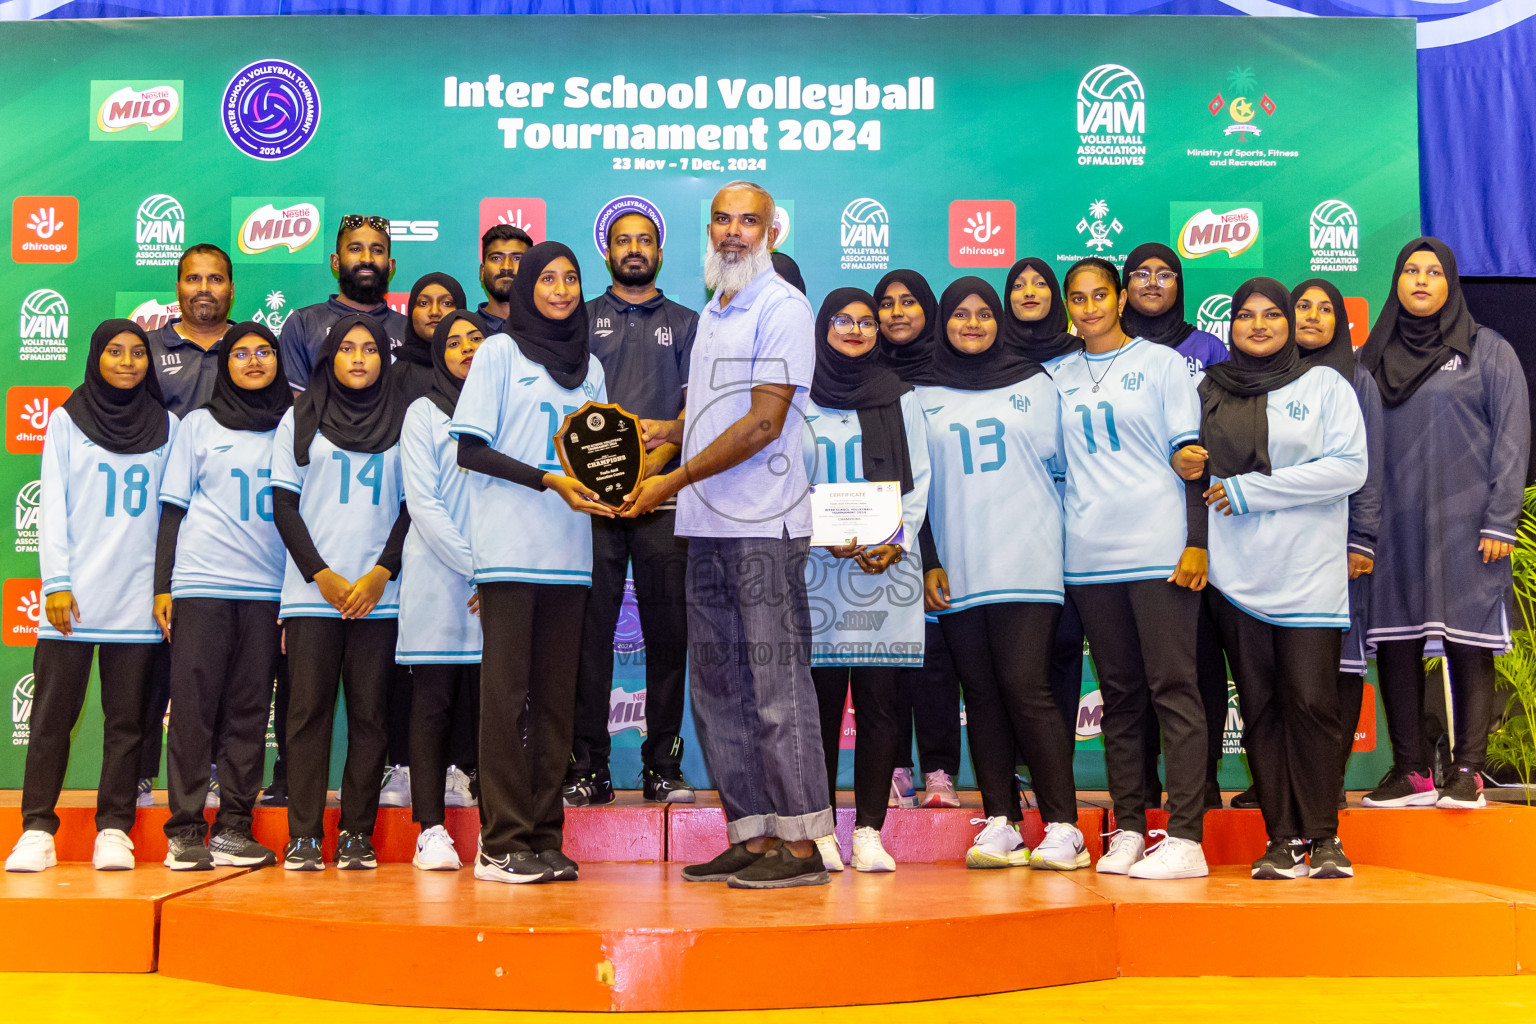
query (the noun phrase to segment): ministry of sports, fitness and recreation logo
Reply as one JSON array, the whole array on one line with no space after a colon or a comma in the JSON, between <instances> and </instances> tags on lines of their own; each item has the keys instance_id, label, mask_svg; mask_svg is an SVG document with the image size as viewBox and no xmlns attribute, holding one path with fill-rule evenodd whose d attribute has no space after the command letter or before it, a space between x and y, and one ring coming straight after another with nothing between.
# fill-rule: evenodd
<instances>
[{"instance_id":1,"label":"ministry of sports, fitness and recreation logo","mask_svg":"<svg viewBox=\"0 0 1536 1024\"><path fill-rule=\"evenodd\" d=\"M68 357L69 315L68 303L60 293L52 289L40 288L25 297L18 312L20 341L19 358L23 361L63 361Z\"/></svg>"},{"instance_id":2,"label":"ministry of sports, fitness and recreation logo","mask_svg":"<svg viewBox=\"0 0 1536 1024\"><path fill-rule=\"evenodd\" d=\"M1191 202L1170 203L1170 229L1176 240L1177 251L1184 260L1202 260L1224 254L1223 258L1212 261L1228 267L1261 267L1263 263L1262 222L1262 204L1238 205Z\"/></svg>"},{"instance_id":3,"label":"ministry of sports, fitness and recreation logo","mask_svg":"<svg viewBox=\"0 0 1536 1024\"><path fill-rule=\"evenodd\" d=\"M1339 199L1329 199L1318 204L1309 217L1310 271L1325 273L1358 271L1359 225L1357 214L1350 205Z\"/></svg>"},{"instance_id":4,"label":"ministry of sports, fitness and recreation logo","mask_svg":"<svg viewBox=\"0 0 1536 1024\"><path fill-rule=\"evenodd\" d=\"M658 207L649 200L637 195L623 195L610 200L598 212L593 223L593 241L600 255L606 260L608 255L608 241L609 231L615 221L629 213L639 214L651 220L656 227L658 248L664 245L666 233L665 221Z\"/></svg>"},{"instance_id":5,"label":"ministry of sports, fitness and recreation logo","mask_svg":"<svg viewBox=\"0 0 1536 1024\"><path fill-rule=\"evenodd\" d=\"M231 200L231 220L234 260L242 263L265 262L320 263L325 257L324 247L311 245L319 237L324 215L324 200L317 197L256 198L236 197Z\"/></svg>"},{"instance_id":6,"label":"ministry of sports, fitness and recreation logo","mask_svg":"<svg viewBox=\"0 0 1536 1024\"><path fill-rule=\"evenodd\" d=\"M263 325L276 336L280 335L284 323L293 311L285 308L286 298L282 290L274 290L267 293L262 307L250 318L255 322Z\"/></svg>"},{"instance_id":7,"label":"ministry of sports, fitness and recreation logo","mask_svg":"<svg viewBox=\"0 0 1536 1024\"><path fill-rule=\"evenodd\" d=\"M281 160L300 152L315 136L321 117L320 96L313 81L300 67L285 61L272 59L254 62L241 69L230 81L224 93L221 111L224 128L231 142L249 156L263 160Z\"/></svg>"},{"instance_id":8,"label":"ministry of sports, fitness and recreation logo","mask_svg":"<svg viewBox=\"0 0 1536 1024\"><path fill-rule=\"evenodd\" d=\"M890 227L888 213L882 204L871 198L864 197L853 200L844 209L841 216L840 233L842 252L840 269L845 270L886 271L889 266Z\"/></svg>"},{"instance_id":9,"label":"ministry of sports, fitness and recreation logo","mask_svg":"<svg viewBox=\"0 0 1536 1024\"><path fill-rule=\"evenodd\" d=\"M183 81L142 82L110 80L92 80L91 85L91 118L89 134L90 141L181 141L183 136L182 99Z\"/></svg>"},{"instance_id":10,"label":"ministry of sports, fitness and recreation logo","mask_svg":"<svg viewBox=\"0 0 1536 1024\"><path fill-rule=\"evenodd\" d=\"M23 485L16 496L14 521L15 533L15 552L19 554L34 553L38 552L38 526L40 514L41 489L40 480L33 480Z\"/></svg>"},{"instance_id":11,"label":"ministry of sports, fitness and recreation logo","mask_svg":"<svg viewBox=\"0 0 1536 1024\"><path fill-rule=\"evenodd\" d=\"M33 673L27 673L20 678L13 687L11 705L11 713L13 726L12 737L13 746L25 746L30 740L30 715L34 698L35 682Z\"/></svg>"},{"instance_id":12,"label":"ministry of sports, fitness and recreation logo","mask_svg":"<svg viewBox=\"0 0 1536 1024\"><path fill-rule=\"evenodd\" d=\"M5 580L0 592L0 628L4 629L0 638L6 646L21 647L34 647L43 611L43 602L41 596L41 580L37 578L12 578Z\"/></svg>"},{"instance_id":13,"label":"ministry of sports, fitness and recreation logo","mask_svg":"<svg viewBox=\"0 0 1536 1024\"><path fill-rule=\"evenodd\" d=\"M1230 346L1229 330L1230 326L1231 295L1219 293L1209 296L1200 303L1196 316L1196 325L1198 329L1217 337L1226 345Z\"/></svg>"},{"instance_id":14,"label":"ministry of sports, fitness and recreation logo","mask_svg":"<svg viewBox=\"0 0 1536 1024\"><path fill-rule=\"evenodd\" d=\"M1139 166L1144 164L1147 151L1144 139L1146 128L1145 90L1139 77L1129 68L1114 62L1093 67L1079 83L1076 100L1076 125L1079 142L1077 149L1078 164L1084 166Z\"/></svg>"},{"instance_id":15,"label":"ministry of sports, fitness and recreation logo","mask_svg":"<svg viewBox=\"0 0 1536 1024\"><path fill-rule=\"evenodd\" d=\"M135 222L136 266L176 266L185 247L185 227L184 210L178 200L167 194L156 194L145 199L138 208Z\"/></svg>"},{"instance_id":16,"label":"ministry of sports, fitness and recreation logo","mask_svg":"<svg viewBox=\"0 0 1536 1024\"><path fill-rule=\"evenodd\" d=\"M1083 217L1076 225L1076 230L1080 237L1085 237L1085 244L1097 254L1102 256L1105 249L1114 247L1115 237L1123 230L1123 226L1117 218L1111 217L1109 205L1103 198L1090 203L1087 216Z\"/></svg>"},{"instance_id":17,"label":"ministry of sports, fitness and recreation logo","mask_svg":"<svg viewBox=\"0 0 1536 1024\"><path fill-rule=\"evenodd\" d=\"M1261 110L1269 117L1273 117L1277 108L1273 99L1257 87L1256 80L1251 68L1235 67L1227 75L1227 86L1232 95L1229 100L1220 89L1208 103L1208 109L1213 116L1222 116L1224 112L1230 123L1223 129L1223 134L1229 137L1236 136L1239 142L1245 144L1252 138L1256 139L1263 134L1260 126L1254 122L1257 110ZM1255 92L1261 93L1261 97L1256 103L1251 98Z\"/></svg>"}]
</instances>

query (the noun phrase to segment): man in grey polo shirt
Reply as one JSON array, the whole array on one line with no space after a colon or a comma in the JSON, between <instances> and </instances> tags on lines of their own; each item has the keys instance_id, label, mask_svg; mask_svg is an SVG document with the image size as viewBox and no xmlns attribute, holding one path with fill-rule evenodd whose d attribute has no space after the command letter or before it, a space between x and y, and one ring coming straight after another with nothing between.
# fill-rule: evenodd
<instances>
[{"instance_id":1,"label":"man in grey polo shirt","mask_svg":"<svg viewBox=\"0 0 1536 1024\"><path fill-rule=\"evenodd\" d=\"M682 869L688 881L726 881L734 888L777 888L828 883L828 876L813 840L834 830L809 660L810 627L805 578L811 523L806 475L801 447L804 402L814 373L814 318L807 299L775 274L769 255L775 202L762 186L738 180L723 187L712 200L705 281L715 294L699 317L683 419L641 421L647 446L681 445L681 467L641 481L622 514L641 516L677 495L676 533L689 539L688 626L692 699L702 752L726 813L730 847L711 861Z\"/></svg>"}]
</instances>

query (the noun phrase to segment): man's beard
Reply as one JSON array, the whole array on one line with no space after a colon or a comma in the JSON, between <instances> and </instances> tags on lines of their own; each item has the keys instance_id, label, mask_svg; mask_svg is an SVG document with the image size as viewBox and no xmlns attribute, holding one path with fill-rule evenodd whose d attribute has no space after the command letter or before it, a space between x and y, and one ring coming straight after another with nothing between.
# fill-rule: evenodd
<instances>
[{"instance_id":1,"label":"man's beard","mask_svg":"<svg viewBox=\"0 0 1536 1024\"><path fill-rule=\"evenodd\" d=\"M342 294L355 302L371 306L376 306L383 302L388 286L388 279L384 269L375 264L365 262L341 269L339 276L339 287ZM359 271L365 268L375 270L372 283L362 283L358 277Z\"/></svg>"},{"instance_id":2,"label":"man's beard","mask_svg":"<svg viewBox=\"0 0 1536 1024\"><path fill-rule=\"evenodd\" d=\"M771 256L765 241L733 259L713 246L706 259L704 274L706 287L711 291L734 295L742 291L759 275L772 268Z\"/></svg>"},{"instance_id":3,"label":"man's beard","mask_svg":"<svg viewBox=\"0 0 1536 1024\"><path fill-rule=\"evenodd\" d=\"M610 269L613 280L618 285L631 288L651 285L655 280L659 268L656 264L648 261L644 256L640 256L641 266L637 269L630 265L628 255L616 265L610 260Z\"/></svg>"},{"instance_id":4,"label":"man's beard","mask_svg":"<svg viewBox=\"0 0 1536 1024\"><path fill-rule=\"evenodd\" d=\"M513 286L515 275L507 276L501 276L500 271L482 272L481 277L482 286L490 300L500 303L508 301Z\"/></svg>"},{"instance_id":5,"label":"man's beard","mask_svg":"<svg viewBox=\"0 0 1536 1024\"><path fill-rule=\"evenodd\" d=\"M229 305L220 302L218 298L208 293L196 293L181 309L181 318L186 322L201 325L212 326L228 322ZM210 311L208 316L199 315L199 308Z\"/></svg>"}]
</instances>

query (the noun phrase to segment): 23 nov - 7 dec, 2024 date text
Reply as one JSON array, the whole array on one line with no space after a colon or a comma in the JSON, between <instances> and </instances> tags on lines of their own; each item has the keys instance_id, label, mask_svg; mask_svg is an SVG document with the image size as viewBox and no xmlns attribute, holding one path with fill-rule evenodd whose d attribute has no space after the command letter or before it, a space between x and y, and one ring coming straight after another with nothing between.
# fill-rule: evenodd
<instances>
[{"instance_id":1,"label":"23 nov - 7 dec, 2024 date text","mask_svg":"<svg viewBox=\"0 0 1536 1024\"><path fill-rule=\"evenodd\" d=\"M661 158L631 157L612 157L612 171L658 171L674 169L684 172L760 172L768 170L768 160L764 158L729 158L725 160L700 158L681 158L671 161Z\"/></svg>"}]
</instances>

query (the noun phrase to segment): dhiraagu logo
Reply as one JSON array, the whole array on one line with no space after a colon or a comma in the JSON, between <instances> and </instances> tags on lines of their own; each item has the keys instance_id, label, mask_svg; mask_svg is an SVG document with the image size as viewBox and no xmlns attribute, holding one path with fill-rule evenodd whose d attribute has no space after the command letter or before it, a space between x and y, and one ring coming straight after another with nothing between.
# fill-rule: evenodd
<instances>
[{"instance_id":1,"label":"dhiraagu logo","mask_svg":"<svg viewBox=\"0 0 1536 1024\"><path fill-rule=\"evenodd\" d=\"M144 81L92 80L91 85L91 117L88 136L91 141L181 141L183 137L182 103L183 81Z\"/></svg>"}]
</instances>

